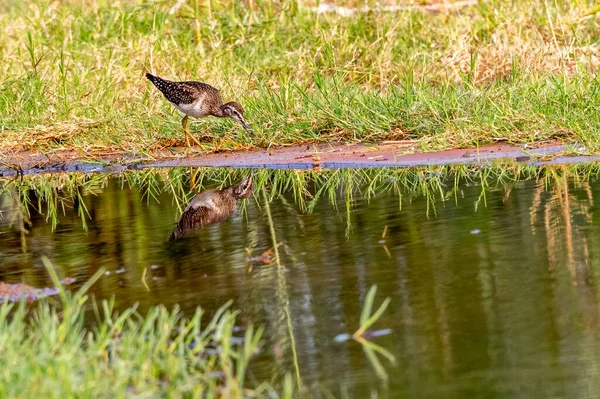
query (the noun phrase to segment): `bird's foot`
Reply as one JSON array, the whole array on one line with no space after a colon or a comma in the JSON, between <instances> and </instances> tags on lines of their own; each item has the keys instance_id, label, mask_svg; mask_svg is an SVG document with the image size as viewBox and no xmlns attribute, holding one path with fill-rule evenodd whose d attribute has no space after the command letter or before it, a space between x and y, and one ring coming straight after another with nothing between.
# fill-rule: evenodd
<instances>
[{"instance_id":1,"label":"bird's foot","mask_svg":"<svg viewBox=\"0 0 600 399\"><path fill-rule=\"evenodd\" d=\"M190 143L190 139L198 146L202 149L204 149L204 147L202 143L197 139L188 131L185 132L186 138L186 143L188 147L191 147Z\"/></svg>"}]
</instances>

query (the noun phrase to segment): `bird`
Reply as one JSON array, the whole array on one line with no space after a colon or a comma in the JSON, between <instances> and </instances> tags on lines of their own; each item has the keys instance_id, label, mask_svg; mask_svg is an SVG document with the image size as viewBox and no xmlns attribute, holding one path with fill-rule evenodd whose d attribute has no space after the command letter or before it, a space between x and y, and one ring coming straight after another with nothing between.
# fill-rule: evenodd
<instances>
[{"instance_id":1,"label":"bird","mask_svg":"<svg viewBox=\"0 0 600 399\"><path fill-rule=\"evenodd\" d=\"M184 210L173 232L169 237L169 241L179 238L191 231L197 229L201 229L210 225L221 223L231 216L236 209L238 200L250 197L253 191L252 173L238 183L219 190L215 189L209 189L199 193L193 198Z\"/></svg>"},{"instance_id":2,"label":"bird","mask_svg":"<svg viewBox=\"0 0 600 399\"><path fill-rule=\"evenodd\" d=\"M241 105L234 101L229 102L224 104L221 97L220 91L211 85L197 81L184 81L180 82L170 81L146 72L146 78L152 82L162 93L166 99L175 105L175 107L185 114L182 120L182 125L186 138L186 143L188 147L190 146L189 139L190 137L197 145L201 146L198 140L191 135L188 129L188 123L189 117L200 118L210 115L221 118L225 117L238 121L251 136L254 132L244 118L244 111Z\"/></svg>"}]
</instances>

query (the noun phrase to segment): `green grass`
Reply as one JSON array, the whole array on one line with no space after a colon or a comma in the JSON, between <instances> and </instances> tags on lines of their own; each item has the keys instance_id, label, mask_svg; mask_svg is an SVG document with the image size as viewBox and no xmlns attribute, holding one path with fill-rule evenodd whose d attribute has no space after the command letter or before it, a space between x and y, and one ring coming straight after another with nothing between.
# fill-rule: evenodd
<instances>
[{"instance_id":1,"label":"green grass","mask_svg":"<svg viewBox=\"0 0 600 399\"><path fill-rule=\"evenodd\" d=\"M0 147L3 151L24 150L76 149L83 155L102 150L147 154L183 142L179 113L142 77L147 70L170 79L199 79L222 89L224 98L241 101L257 134L253 139L231 121L212 118L192 123L192 131L206 143L206 150L242 149L273 144L338 141L376 142L387 139L417 139L422 148L433 149L478 145L498 141L517 143L554 139L580 142L596 153L600 148L597 132L600 127L600 82L596 72L600 63L597 43L600 38L598 7L583 1L512 2L491 0L441 13L431 13L417 2L399 11L359 12L348 18L335 13L317 14L303 1L257 2L194 0L158 0L146 2L96 0L36 1L10 1L0 4L0 100ZM376 7L377 2L337 2L348 7L370 5Z\"/></svg>"},{"instance_id":2,"label":"green grass","mask_svg":"<svg viewBox=\"0 0 600 399\"><path fill-rule=\"evenodd\" d=\"M262 330L248 326L234 341L237 312L224 305L208 322L199 308L191 318L186 318L178 309L168 310L163 307L154 307L142 316L133 307L116 314L111 301L95 302L88 299L86 291L104 271L101 270L76 293L61 291L59 303L42 300L37 308L31 308L23 302L19 304L5 303L0 306L0 345L1 351L0 396L4 398L55 398L74 397L97 398L131 397L244 398L256 397L291 398L293 387L291 377L285 377L279 393L268 383L259 383L248 378L248 364L258 348ZM53 267L45 260L46 265L56 286L61 287Z\"/></svg>"},{"instance_id":3,"label":"green grass","mask_svg":"<svg viewBox=\"0 0 600 399\"><path fill-rule=\"evenodd\" d=\"M511 162L503 164L483 165L445 165L413 168L343 169L318 171L274 170L256 170L254 176L254 198L249 198L263 208L266 202L284 197L293 198L294 204L301 212L311 213L320 201L327 201L334 206L339 206L339 198L344 199L344 209L338 211L346 213L349 232L352 218L349 217L355 197L371 198L390 195L398 199L398 208L419 198L425 198L428 215L435 216L437 207L449 202L458 202L462 195L462 186L474 184L480 187L481 194L474 206L486 206L486 193L492 190L499 190L508 195L520 183L527 180L538 180L547 191L560 190L565 181L572 181L576 184L588 184L600 178L600 166L594 164L590 165L550 166L539 167ZM116 177L122 186L133 188L139 201L144 203L159 202L160 195L165 195L182 211L195 194L207 188L229 186L247 176L248 170L223 168L159 168L138 171L128 170L116 175L75 173L48 175L25 175L19 178L0 178L0 206L6 210L0 213L0 217L18 230L26 232L31 210L36 209L55 229L66 209L76 209L85 230L90 217L86 205L86 199L93 195L111 199L102 194L111 177ZM241 213L245 211L245 201L240 204Z\"/></svg>"},{"instance_id":4,"label":"green grass","mask_svg":"<svg viewBox=\"0 0 600 399\"><path fill-rule=\"evenodd\" d=\"M229 303L222 306L208 321L200 308L189 318L176 307L170 311L163 306L152 307L140 315L134 306L118 312L114 311L114 300L104 300L100 303L88 297L87 292L105 272L100 268L76 293L66 291L60 282L56 271L47 258L42 258L51 279L59 291L58 299L44 298L32 305L25 302L15 303L6 301L0 304L0 367L0 398L59 398L70 397L103 398L125 397L138 398L171 397L202 398L284 398L301 397L309 392L302 389L296 356L294 360L297 373L295 387L293 377L288 372L282 381L259 382L248 371L249 364L256 353L265 350L260 345L263 328L236 325L237 311L232 310ZM395 363L394 355L361 336L380 317L391 299L387 298L372 316L371 311L376 291L374 285L369 291L362 309L360 330L355 333L354 339L362 345L373 368L387 378L386 372L378 358L378 354Z\"/></svg>"}]
</instances>

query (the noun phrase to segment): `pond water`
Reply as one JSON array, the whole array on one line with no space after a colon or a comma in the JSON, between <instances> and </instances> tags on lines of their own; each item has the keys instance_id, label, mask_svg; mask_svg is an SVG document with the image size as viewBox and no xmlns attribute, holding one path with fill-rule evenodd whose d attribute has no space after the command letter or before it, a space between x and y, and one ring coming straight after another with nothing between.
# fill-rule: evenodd
<instances>
[{"instance_id":1,"label":"pond water","mask_svg":"<svg viewBox=\"0 0 600 399\"><path fill-rule=\"evenodd\" d=\"M600 188L587 171L545 168L513 172L478 169L454 171L450 168L414 170L314 171L257 171L255 192L227 221L189 234L176 241L167 240L189 197L189 190L225 186L241 179L246 171L175 170L133 171L116 176L92 175L32 176L4 181L0 202L0 280L9 283L23 282L38 287L52 285L40 258L47 255L62 277L75 277L81 284L103 266L107 271L91 290L97 299L115 297L118 308L140 303L141 310L157 304L178 305L188 313L199 305L211 313L230 299L240 312L239 325L255 324L265 326L262 350L252 364L252 378L280 380L286 372L299 376L307 392L316 397L436 397L453 398L488 397L595 397L600 380L600 321L598 287L600 280L600 232L597 199ZM358 328L361 309L367 290L377 284L376 307L388 296L392 301L373 329L382 335L368 339L394 358L376 353L375 363L359 342L335 340L342 334L351 334ZM282 267L256 259L278 241Z\"/></svg>"}]
</instances>

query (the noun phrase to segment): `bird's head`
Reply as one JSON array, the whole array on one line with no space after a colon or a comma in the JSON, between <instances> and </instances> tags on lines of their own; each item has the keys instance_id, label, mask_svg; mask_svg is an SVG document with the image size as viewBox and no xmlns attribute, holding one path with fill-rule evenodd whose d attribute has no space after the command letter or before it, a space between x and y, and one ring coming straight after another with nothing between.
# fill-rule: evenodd
<instances>
[{"instance_id":1,"label":"bird's head","mask_svg":"<svg viewBox=\"0 0 600 399\"><path fill-rule=\"evenodd\" d=\"M224 116L235 120L242 124L242 125L249 134L254 134L253 130L250 127L244 118L244 111L241 105L236 102L229 102L221 106L221 110Z\"/></svg>"},{"instance_id":2,"label":"bird's head","mask_svg":"<svg viewBox=\"0 0 600 399\"><path fill-rule=\"evenodd\" d=\"M251 196L253 191L253 187L252 174L249 174L246 178L239 183L233 186L233 194L236 199L247 198Z\"/></svg>"}]
</instances>

